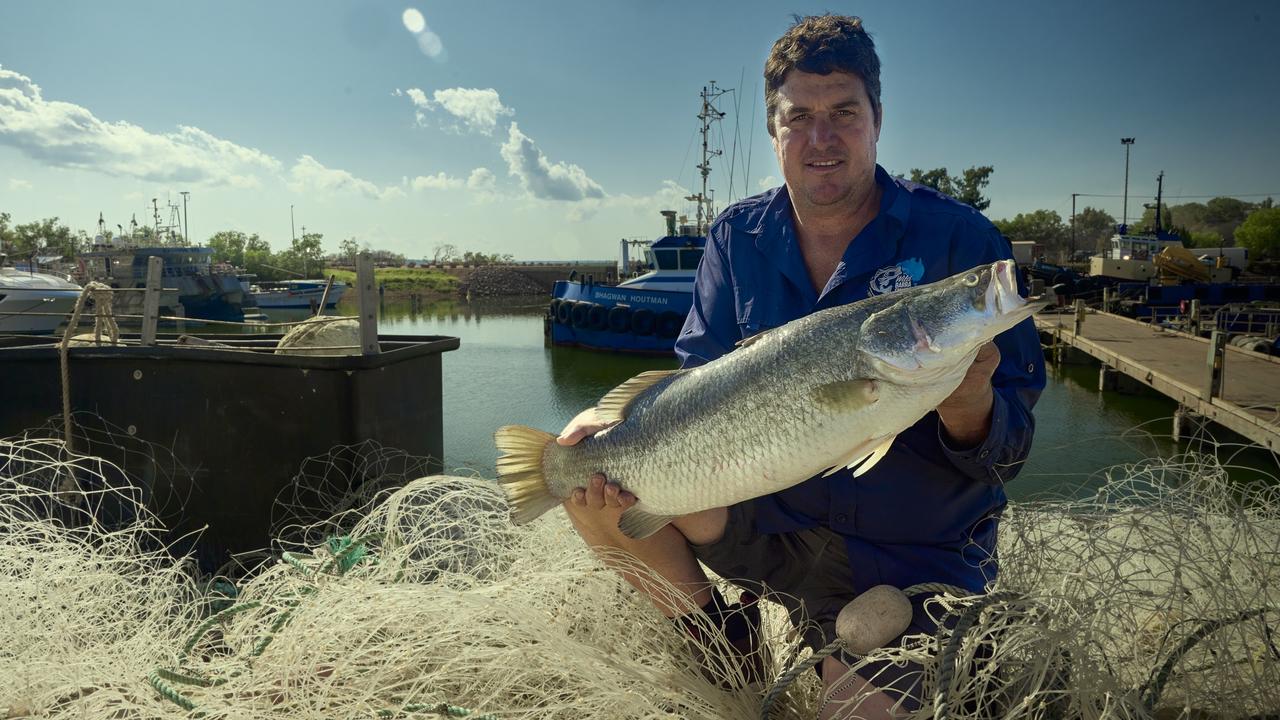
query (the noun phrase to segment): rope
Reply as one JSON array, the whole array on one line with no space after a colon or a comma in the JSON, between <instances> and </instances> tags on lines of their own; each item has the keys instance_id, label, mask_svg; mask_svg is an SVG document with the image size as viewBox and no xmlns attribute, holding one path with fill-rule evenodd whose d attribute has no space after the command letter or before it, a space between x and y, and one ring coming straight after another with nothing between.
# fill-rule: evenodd
<instances>
[{"instance_id":1,"label":"rope","mask_svg":"<svg viewBox=\"0 0 1280 720\"><path fill-rule=\"evenodd\" d=\"M357 539L346 536L330 537L324 542L332 557L317 571L305 563L306 556L294 553L284 553L284 561L309 579L328 572L340 577L364 559L377 562L367 554L367 543L384 540L386 533L373 533ZM227 683L227 678L206 678L202 673L185 668L175 670L161 667L152 671L147 677L149 683L161 697L198 716L204 715L195 702L170 683L207 688ZM398 709L384 709L376 711L378 718L393 718L408 714L428 713L456 718L473 717L474 710L444 702L434 703L409 703ZM237 614L264 606L261 601L248 601L229 607L214 614L201 623L192 633L183 647L182 656L184 660L211 628ZM291 619L294 610L302 600L299 596L283 601L284 610L275 620L267 633L256 641L250 652L250 658L259 657ZM495 714L476 715L473 720L498 720ZM302 588L301 594L308 595L315 592L315 588Z\"/></svg>"},{"instance_id":2,"label":"rope","mask_svg":"<svg viewBox=\"0 0 1280 720\"><path fill-rule=\"evenodd\" d=\"M95 304L95 341L100 341L101 331L105 326L114 344L118 339L118 328L111 314L111 287L96 281L87 284L79 297L63 334L59 349L62 395L62 408L65 446L68 450L72 449L70 385L68 353L70 340L74 336L86 299L92 296Z\"/></svg>"}]
</instances>

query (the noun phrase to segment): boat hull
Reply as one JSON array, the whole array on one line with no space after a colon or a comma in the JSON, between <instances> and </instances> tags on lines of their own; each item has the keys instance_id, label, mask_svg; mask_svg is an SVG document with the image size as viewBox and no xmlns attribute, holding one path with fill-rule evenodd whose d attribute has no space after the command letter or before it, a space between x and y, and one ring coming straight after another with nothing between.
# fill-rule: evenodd
<instances>
[{"instance_id":1,"label":"boat hull","mask_svg":"<svg viewBox=\"0 0 1280 720\"><path fill-rule=\"evenodd\" d=\"M571 281L557 281L554 287L546 321L548 340L554 345L576 346L605 351L666 356L674 355L674 344L692 304L692 293L685 291L642 290L619 286L607 286Z\"/></svg>"}]
</instances>

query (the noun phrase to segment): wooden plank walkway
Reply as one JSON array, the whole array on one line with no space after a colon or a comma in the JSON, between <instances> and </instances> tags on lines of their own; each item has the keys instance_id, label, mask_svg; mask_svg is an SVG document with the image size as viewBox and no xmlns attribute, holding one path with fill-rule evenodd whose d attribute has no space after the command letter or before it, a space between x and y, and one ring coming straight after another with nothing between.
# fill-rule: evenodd
<instances>
[{"instance_id":1,"label":"wooden plank walkway","mask_svg":"<svg viewBox=\"0 0 1280 720\"><path fill-rule=\"evenodd\" d=\"M1210 399L1204 391L1209 374L1210 341L1186 334L1167 330L1117 315L1090 311L1084 317L1079 335L1074 332L1075 314L1036 315L1037 328L1051 338L1048 343L1058 342L1087 354L1116 370L1166 395L1188 410L1228 428L1265 448L1280 452L1280 362L1275 358L1229 346L1223 352L1221 392Z\"/></svg>"}]
</instances>

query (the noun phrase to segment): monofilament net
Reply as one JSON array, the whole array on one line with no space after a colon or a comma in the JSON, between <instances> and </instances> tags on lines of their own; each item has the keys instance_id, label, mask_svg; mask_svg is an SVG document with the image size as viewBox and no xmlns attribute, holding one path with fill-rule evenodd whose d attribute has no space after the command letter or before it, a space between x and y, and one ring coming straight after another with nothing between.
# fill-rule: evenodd
<instances>
[{"instance_id":1,"label":"monofilament net","mask_svg":"<svg viewBox=\"0 0 1280 720\"><path fill-rule=\"evenodd\" d=\"M212 594L190 565L156 550L156 528L129 490L100 481L114 472L91 459L69 456L53 441L0 441L0 716L298 718L463 716L513 718L759 718L765 686L726 690L699 670L681 633L577 539L560 512L520 529L510 525L504 500L491 480L445 476L418 478L411 458L369 445L340 450L357 458L344 466L385 473L360 491L337 490L341 511L331 517L285 517L273 559L237 581L234 597ZM1187 455L1123 468L1089 501L1013 503L1002 525L999 580L988 595L930 600L932 612L951 615L938 635L916 636L867 658L911 662L920 674L922 703L905 717L1022 718L1258 717L1280 712L1280 656L1273 638L1280 567L1280 504L1275 488L1234 487L1211 456ZM775 677L806 656L779 607L766 601L766 626ZM772 718L814 718L821 703L814 673L803 673L777 698ZM308 471L284 498L325 497L344 485L339 476ZM111 523L97 516L111 506ZM725 642L708 629L711 645Z\"/></svg>"}]
</instances>

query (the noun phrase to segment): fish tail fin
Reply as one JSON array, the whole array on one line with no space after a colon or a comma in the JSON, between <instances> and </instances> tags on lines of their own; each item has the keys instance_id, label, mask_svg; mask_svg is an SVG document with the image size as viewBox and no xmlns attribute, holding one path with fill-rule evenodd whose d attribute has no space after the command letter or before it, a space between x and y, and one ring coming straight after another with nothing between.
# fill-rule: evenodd
<instances>
[{"instance_id":1,"label":"fish tail fin","mask_svg":"<svg viewBox=\"0 0 1280 720\"><path fill-rule=\"evenodd\" d=\"M495 444L502 454L497 461L498 481L506 495L513 523L517 525L526 524L562 502L550 492L543 471L543 456L549 444L555 441L554 434L524 426L508 425L498 429L495 434Z\"/></svg>"}]
</instances>

